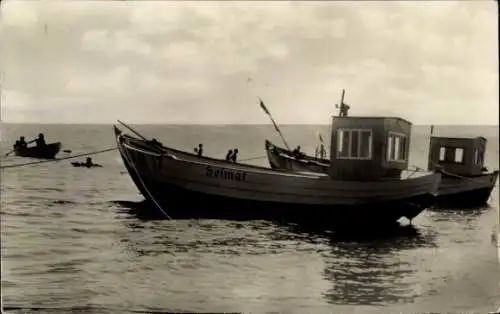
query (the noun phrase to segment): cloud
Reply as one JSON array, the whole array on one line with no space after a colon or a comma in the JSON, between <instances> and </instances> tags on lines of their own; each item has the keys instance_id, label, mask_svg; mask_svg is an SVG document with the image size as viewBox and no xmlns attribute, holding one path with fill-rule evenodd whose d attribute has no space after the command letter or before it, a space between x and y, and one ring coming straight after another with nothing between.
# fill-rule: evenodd
<instances>
[{"instance_id":1,"label":"cloud","mask_svg":"<svg viewBox=\"0 0 500 314\"><path fill-rule=\"evenodd\" d=\"M8 121L70 120L73 112L88 112L75 120L114 121L119 114L144 122L207 123L268 123L258 106L257 97L262 97L282 123L328 123L342 88L347 89L346 98L354 114L400 115L417 123L481 123L498 124L498 53L495 3L483 2L248 2L91 2L10 2L2 7L0 56L3 78L2 87L10 99L4 103ZM454 108L454 114L449 116L449 108Z\"/></svg>"},{"instance_id":2,"label":"cloud","mask_svg":"<svg viewBox=\"0 0 500 314\"><path fill-rule=\"evenodd\" d=\"M100 51L105 53L112 57L113 57L122 53L135 53L148 55L152 50L150 45L123 31L118 31L110 33L106 30L92 30L84 33L82 37L82 47L84 50L95 51Z\"/></svg>"},{"instance_id":3,"label":"cloud","mask_svg":"<svg viewBox=\"0 0 500 314\"><path fill-rule=\"evenodd\" d=\"M129 84L130 72L130 68L126 66L119 66L103 76L97 78L93 78L82 76L75 76L68 81L66 88L70 91L77 94L108 93L108 94L119 93L123 93Z\"/></svg>"},{"instance_id":4,"label":"cloud","mask_svg":"<svg viewBox=\"0 0 500 314\"><path fill-rule=\"evenodd\" d=\"M38 15L35 13L27 2L19 1L9 1L8 3L4 3L2 7L2 27L30 27L38 22ZM5 10L8 10L8 14L5 14Z\"/></svg>"}]
</instances>

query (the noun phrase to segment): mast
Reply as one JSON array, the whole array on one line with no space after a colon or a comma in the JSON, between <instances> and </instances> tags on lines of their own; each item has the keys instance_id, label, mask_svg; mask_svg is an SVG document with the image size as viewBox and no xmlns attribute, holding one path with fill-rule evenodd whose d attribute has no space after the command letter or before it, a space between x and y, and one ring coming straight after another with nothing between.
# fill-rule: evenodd
<instances>
[{"instance_id":1,"label":"mast","mask_svg":"<svg viewBox=\"0 0 500 314\"><path fill-rule=\"evenodd\" d=\"M350 106L345 103L344 104L345 89L342 89L341 100L340 99L340 104L341 105L337 104L334 106L339 109L338 116L341 117L347 117L348 115L348 111L350 108Z\"/></svg>"}]
</instances>

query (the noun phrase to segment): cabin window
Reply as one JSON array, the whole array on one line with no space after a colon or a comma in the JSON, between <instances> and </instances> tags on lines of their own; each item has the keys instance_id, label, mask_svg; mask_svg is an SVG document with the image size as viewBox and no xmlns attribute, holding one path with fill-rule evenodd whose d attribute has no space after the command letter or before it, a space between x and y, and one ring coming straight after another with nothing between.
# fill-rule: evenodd
<instances>
[{"instance_id":1,"label":"cabin window","mask_svg":"<svg viewBox=\"0 0 500 314\"><path fill-rule=\"evenodd\" d=\"M405 134L394 133L390 132L388 137L387 146L387 160L390 161L405 162L407 159L406 144L407 138Z\"/></svg>"},{"instance_id":2,"label":"cabin window","mask_svg":"<svg viewBox=\"0 0 500 314\"><path fill-rule=\"evenodd\" d=\"M481 165L483 164L484 152L480 151L479 149L475 149L474 158L474 163L477 165Z\"/></svg>"},{"instance_id":3,"label":"cabin window","mask_svg":"<svg viewBox=\"0 0 500 314\"><path fill-rule=\"evenodd\" d=\"M444 147L440 147L439 158L439 163L456 163L463 164L464 162L465 152L464 148L451 147L447 147L443 146ZM476 150L475 152L474 159L476 163L476 160L481 157L480 156Z\"/></svg>"},{"instance_id":4,"label":"cabin window","mask_svg":"<svg viewBox=\"0 0 500 314\"><path fill-rule=\"evenodd\" d=\"M457 163L463 163L464 151L464 149L462 148L455 148L454 162Z\"/></svg>"},{"instance_id":5,"label":"cabin window","mask_svg":"<svg viewBox=\"0 0 500 314\"><path fill-rule=\"evenodd\" d=\"M337 158L342 159L372 159L372 131L363 129L341 129L337 131Z\"/></svg>"},{"instance_id":6,"label":"cabin window","mask_svg":"<svg viewBox=\"0 0 500 314\"><path fill-rule=\"evenodd\" d=\"M439 156L439 161L445 161L446 155L446 147L440 147Z\"/></svg>"}]
</instances>

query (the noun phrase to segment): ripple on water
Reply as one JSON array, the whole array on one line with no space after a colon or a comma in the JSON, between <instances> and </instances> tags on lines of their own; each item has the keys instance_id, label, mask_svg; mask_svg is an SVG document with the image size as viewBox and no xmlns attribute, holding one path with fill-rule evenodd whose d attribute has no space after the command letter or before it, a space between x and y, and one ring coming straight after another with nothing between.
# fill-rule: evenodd
<instances>
[{"instance_id":1,"label":"ripple on water","mask_svg":"<svg viewBox=\"0 0 500 314\"><path fill-rule=\"evenodd\" d=\"M56 313L61 312L125 313L130 310L179 312L187 310L205 312L349 313L391 312L489 312L496 306L498 291L498 256L492 232L496 215L490 208L471 211L425 211L414 220L415 227L388 231L381 235L350 236L261 221L243 222L208 220L168 221L144 215L142 198L124 169L119 156L115 153L101 155L95 160L106 166L96 171L82 171L63 163L6 171L2 172L2 295L4 304L12 307L45 308L39 312ZM88 143L93 126L85 126L76 133L60 132L68 137L68 143ZM101 136L91 136L97 141L93 149L102 149L102 138L114 145L111 130L106 125ZM243 133L241 143L256 142L255 152L261 151L262 132L257 138L247 138L251 132ZM197 130L187 134L194 142L205 141L198 136L210 133ZM232 144L214 142L211 147L216 151L225 152ZM168 139L187 138L185 133L178 137L168 134ZM168 128L169 132L183 132L184 128ZM193 147L192 143L182 142L179 147Z\"/></svg>"}]
</instances>

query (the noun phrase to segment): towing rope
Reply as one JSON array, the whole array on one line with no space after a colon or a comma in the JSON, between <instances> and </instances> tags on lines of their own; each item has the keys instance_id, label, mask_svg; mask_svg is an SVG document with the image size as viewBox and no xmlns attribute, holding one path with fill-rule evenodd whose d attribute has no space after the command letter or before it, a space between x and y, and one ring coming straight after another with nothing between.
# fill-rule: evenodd
<instances>
[{"instance_id":1,"label":"towing rope","mask_svg":"<svg viewBox=\"0 0 500 314\"><path fill-rule=\"evenodd\" d=\"M126 148L122 148L123 152L123 156L125 160L131 167L134 171L136 175L139 180L139 182L146 192L151 200L160 211L168 220L172 220L172 219L162 208L155 199L151 192L149 190L144 182L141 177L140 173L136 167L134 162L130 156Z\"/></svg>"},{"instance_id":2,"label":"towing rope","mask_svg":"<svg viewBox=\"0 0 500 314\"><path fill-rule=\"evenodd\" d=\"M117 149L117 147L111 147L113 148L109 148L97 151L79 154L71 156L53 159L44 160L40 161L36 161L24 163L8 165L0 166L0 169L13 168L14 168L31 165L35 165L52 162L56 162L69 159L85 156L88 156L102 153L112 151Z\"/></svg>"}]
</instances>

